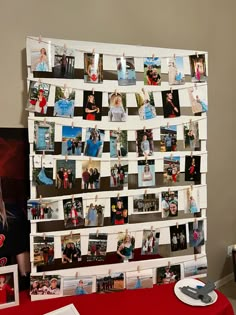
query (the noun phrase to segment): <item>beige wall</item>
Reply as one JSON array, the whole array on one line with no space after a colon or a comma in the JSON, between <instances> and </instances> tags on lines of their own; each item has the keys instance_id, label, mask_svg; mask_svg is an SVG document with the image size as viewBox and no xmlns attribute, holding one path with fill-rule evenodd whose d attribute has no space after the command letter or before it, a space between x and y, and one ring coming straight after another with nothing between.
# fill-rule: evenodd
<instances>
[{"instance_id":1,"label":"beige wall","mask_svg":"<svg viewBox=\"0 0 236 315\"><path fill-rule=\"evenodd\" d=\"M208 241L209 277L214 280L221 278L232 271L231 260L226 257L226 246L236 241L235 225L236 221L236 209L234 209L235 191L235 167L232 162L234 143L233 116L236 112L233 108L233 59L234 55L233 44L235 37L233 33L233 12L234 0L181 0L175 1L151 0L147 1L129 0L68 0L64 1L60 0L25 0L19 1L13 0L0 1L1 67L1 84L2 96L0 106L0 127L27 127L27 114L24 110L26 99L26 92L25 39L27 35L41 35L45 37L60 38L114 43L135 44L151 46L200 50L205 50L209 52L209 93L208 148L209 152L208 195Z\"/></svg>"}]
</instances>

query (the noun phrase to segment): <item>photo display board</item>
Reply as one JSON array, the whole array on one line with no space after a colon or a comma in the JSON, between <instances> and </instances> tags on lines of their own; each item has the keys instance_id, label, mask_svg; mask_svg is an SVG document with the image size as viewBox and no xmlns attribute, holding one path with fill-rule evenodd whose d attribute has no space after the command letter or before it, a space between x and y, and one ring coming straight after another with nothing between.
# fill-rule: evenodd
<instances>
[{"instance_id":1,"label":"photo display board","mask_svg":"<svg viewBox=\"0 0 236 315\"><path fill-rule=\"evenodd\" d=\"M27 42L28 97L27 102L30 154L30 172L31 194L28 204L28 218L31 222L31 299L36 300L60 296L119 291L125 289L138 289L173 282L185 277L202 277L207 275L206 243L207 235L206 215L207 203L206 175L207 171L207 121L208 101L207 96L208 52L150 47L28 37Z\"/></svg>"}]
</instances>

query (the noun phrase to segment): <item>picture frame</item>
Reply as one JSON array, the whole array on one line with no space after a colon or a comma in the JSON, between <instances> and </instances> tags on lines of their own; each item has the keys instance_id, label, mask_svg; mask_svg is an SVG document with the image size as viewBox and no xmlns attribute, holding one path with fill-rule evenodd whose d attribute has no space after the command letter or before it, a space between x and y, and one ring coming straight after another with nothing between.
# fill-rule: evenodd
<instances>
[{"instance_id":1,"label":"picture frame","mask_svg":"<svg viewBox=\"0 0 236 315\"><path fill-rule=\"evenodd\" d=\"M2 309L19 305L19 297L18 276L18 266L16 263L15 265L5 266L0 268L0 286L1 290L0 291L0 309ZM2 303L5 298L6 302Z\"/></svg>"}]
</instances>

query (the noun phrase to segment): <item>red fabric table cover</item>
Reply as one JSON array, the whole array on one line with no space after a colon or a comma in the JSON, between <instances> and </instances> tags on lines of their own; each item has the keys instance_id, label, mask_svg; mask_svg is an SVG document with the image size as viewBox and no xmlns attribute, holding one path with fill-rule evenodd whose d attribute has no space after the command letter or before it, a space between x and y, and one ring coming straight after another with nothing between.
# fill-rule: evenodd
<instances>
[{"instance_id":1,"label":"red fabric table cover","mask_svg":"<svg viewBox=\"0 0 236 315\"><path fill-rule=\"evenodd\" d=\"M27 292L25 291L20 293L20 306L17 306L0 310L0 315L11 315L15 314L24 315L42 315L56 309L67 305L73 303L81 315L90 315L94 314L99 315L127 315L167 314L184 315L235 315L231 304L223 294L217 291L218 299L214 304L204 307L192 307L181 302L174 294L174 284L167 284L169 285L156 286L152 289L128 290L116 293L96 294L97 293L83 296L74 296L64 297L40 301L31 302Z\"/></svg>"}]
</instances>

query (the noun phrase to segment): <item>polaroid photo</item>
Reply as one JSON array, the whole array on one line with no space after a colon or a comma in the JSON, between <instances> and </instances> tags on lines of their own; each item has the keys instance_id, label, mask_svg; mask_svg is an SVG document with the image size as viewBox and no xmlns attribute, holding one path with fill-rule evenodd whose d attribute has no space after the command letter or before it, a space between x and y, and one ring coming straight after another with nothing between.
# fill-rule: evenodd
<instances>
[{"instance_id":1,"label":"polaroid photo","mask_svg":"<svg viewBox=\"0 0 236 315\"><path fill-rule=\"evenodd\" d=\"M55 310L49 313L43 314L44 315L80 315L76 308L75 308L74 304L70 304L68 305L63 307Z\"/></svg>"},{"instance_id":2,"label":"polaroid photo","mask_svg":"<svg viewBox=\"0 0 236 315\"><path fill-rule=\"evenodd\" d=\"M148 120L156 117L156 112L153 94L153 92L148 92L143 89L142 92L138 93L135 93L136 101L138 109L139 116L141 120Z\"/></svg>"},{"instance_id":3,"label":"polaroid photo","mask_svg":"<svg viewBox=\"0 0 236 315\"><path fill-rule=\"evenodd\" d=\"M148 213L156 211L160 210L159 209L159 194L145 194L141 195L137 195L133 197L133 212L136 213Z\"/></svg>"},{"instance_id":4,"label":"polaroid photo","mask_svg":"<svg viewBox=\"0 0 236 315\"><path fill-rule=\"evenodd\" d=\"M32 174L33 183L37 186L44 186L42 185L52 186L53 184L53 168L47 167L42 166L41 168L33 167ZM43 217L40 215L41 218L45 218Z\"/></svg>"},{"instance_id":5,"label":"polaroid photo","mask_svg":"<svg viewBox=\"0 0 236 315\"><path fill-rule=\"evenodd\" d=\"M103 81L103 56L102 54L94 53L84 53L84 82L87 83L95 83L95 84L104 82Z\"/></svg>"},{"instance_id":6,"label":"polaroid photo","mask_svg":"<svg viewBox=\"0 0 236 315\"><path fill-rule=\"evenodd\" d=\"M123 262L127 262L130 260L134 258L135 241L135 237L130 233L129 232L125 233L122 232L118 233L117 252L118 256L120 257Z\"/></svg>"},{"instance_id":7,"label":"polaroid photo","mask_svg":"<svg viewBox=\"0 0 236 315\"><path fill-rule=\"evenodd\" d=\"M33 262L34 266L46 265L50 265L54 263L54 237L50 237L48 236L44 237L38 236L34 236L33 239Z\"/></svg>"},{"instance_id":8,"label":"polaroid photo","mask_svg":"<svg viewBox=\"0 0 236 315\"><path fill-rule=\"evenodd\" d=\"M168 152L177 151L177 126L175 125L170 125L166 126L161 126L160 129L160 135L161 139L160 144L160 148L161 152Z\"/></svg>"},{"instance_id":9,"label":"polaroid photo","mask_svg":"<svg viewBox=\"0 0 236 315\"><path fill-rule=\"evenodd\" d=\"M44 276L31 276L30 279L30 295L57 295L57 296L61 295L61 277L57 275L46 275Z\"/></svg>"},{"instance_id":10,"label":"polaroid photo","mask_svg":"<svg viewBox=\"0 0 236 315\"><path fill-rule=\"evenodd\" d=\"M183 57L179 56L176 56L176 57L168 59L168 77L169 85L178 85L185 84L185 80L184 65Z\"/></svg>"},{"instance_id":11,"label":"polaroid photo","mask_svg":"<svg viewBox=\"0 0 236 315\"><path fill-rule=\"evenodd\" d=\"M137 130L136 133L136 149L137 155L138 157L145 156L152 156L154 151L153 131L152 129L144 129L142 130Z\"/></svg>"},{"instance_id":12,"label":"polaroid photo","mask_svg":"<svg viewBox=\"0 0 236 315\"><path fill-rule=\"evenodd\" d=\"M126 99L126 95L125 93L121 93L116 92L112 93L108 93L108 99L109 107L108 116L108 120L112 122L125 122L127 118L127 112Z\"/></svg>"},{"instance_id":13,"label":"polaroid photo","mask_svg":"<svg viewBox=\"0 0 236 315\"><path fill-rule=\"evenodd\" d=\"M97 198L94 200L90 199L84 200L84 204L85 222L85 226L103 226L104 224L104 213L106 204L106 200L104 199L97 199Z\"/></svg>"},{"instance_id":14,"label":"polaroid photo","mask_svg":"<svg viewBox=\"0 0 236 315\"><path fill-rule=\"evenodd\" d=\"M186 190L187 196L187 206L186 213L188 213L190 212L191 214L198 213L201 211L200 208L199 203L200 205L200 194L199 189L194 190L191 188L190 188Z\"/></svg>"},{"instance_id":15,"label":"polaroid photo","mask_svg":"<svg viewBox=\"0 0 236 315\"><path fill-rule=\"evenodd\" d=\"M56 181L55 185L57 189L62 190L72 189L75 185L76 173L76 161L74 160L69 160L66 159L62 160L56 160Z\"/></svg>"},{"instance_id":16,"label":"polaroid photo","mask_svg":"<svg viewBox=\"0 0 236 315\"><path fill-rule=\"evenodd\" d=\"M118 80L118 84L123 86L130 85L135 85L136 83L136 78L135 67L134 58L132 57L123 57L119 58L116 58L117 64L117 70Z\"/></svg>"},{"instance_id":17,"label":"polaroid photo","mask_svg":"<svg viewBox=\"0 0 236 315\"><path fill-rule=\"evenodd\" d=\"M128 197L112 197L111 200L111 224L114 225L122 225L128 223Z\"/></svg>"},{"instance_id":18,"label":"polaroid photo","mask_svg":"<svg viewBox=\"0 0 236 315\"><path fill-rule=\"evenodd\" d=\"M165 91L162 91L162 98L163 106L164 118L173 118L181 116L180 109L179 99L178 90L169 90Z\"/></svg>"},{"instance_id":19,"label":"polaroid photo","mask_svg":"<svg viewBox=\"0 0 236 315\"><path fill-rule=\"evenodd\" d=\"M74 277L63 277L63 289L62 287L63 296L68 296L92 294L93 277L87 276L76 276Z\"/></svg>"},{"instance_id":20,"label":"polaroid photo","mask_svg":"<svg viewBox=\"0 0 236 315\"><path fill-rule=\"evenodd\" d=\"M55 123L53 122L39 121L34 121L34 149L37 153L41 153L44 151L49 153L53 153L54 151L54 141L55 127Z\"/></svg>"},{"instance_id":21,"label":"polaroid photo","mask_svg":"<svg viewBox=\"0 0 236 315\"><path fill-rule=\"evenodd\" d=\"M62 144L61 148L62 148L61 154L67 156L71 155L80 156L82 151L82 129L81 127L63 126L62 127Z\"/></svg>"},{"instance_id":22,"label":"polaroid photo","mask_svg":"<svg viewBox=\"0 0 236 315\"><path fill-rule=\"evenodd\" d=\"M164 157L164 166L163 181L165 184L169 184L179 182L180 168L180 157L178 156L168 156Z\"/></svg>"},{"instance_id":23,"label":"polaroid photo","mask_svg":"<svg viewBox=\"0 0 236 315\"><path fill-rule=\"evenodd\" d=\"M161 193L162 199L161 205L162 209L162 216L163 218L174 217L178 216L178 191L167 191Z\"/></svg>"},{"instance_id":24,"label":"polaroid photo","mask_svg":"<svg viewBox=\"0 0 236 315\"><path fill-rule=\"evenodd\" d=\"M113 158L119 158L126 157L128 154L128 148L127 131L125 130L119 131L121 130L110 130L110 157Z\"/></svg>"},{"instance_id":25,"label":"polaroid photo","mask_svg":"<svg viewBox=\"0 0 236 315\"><path fill-rule=\"evenodd\" d=\"M192 108L193 115L194 114L199 113L203 113L208 111L208 104L207 91L206 89L194 88L189 88L188 91L190 101Z\"/></svg>"},{"instance_id":26,"label":"polaroid photo","mask_svg":"<svg viewBox=\"0 0 236 315\"><path fill-rule=\"evenodd\" d=\"M154 230L143 230L142 246L141 251L141 255L154 255L158 254L158 250L160 234L160 230L158 229Z\"/></svg>"},{"instance_id":27,"label":"polaroid photo","mask_svg":"<svg viewBox=\"0 0 236 315\"><path fill-rule=\"evenodd\" d=\"M91 233L89 235L88 247L87 260L88 262L93 261L98 261L96 262L103 261L104 261L106 257L107 245L107 241L108 235L105 233L99 233L95 234Z\"/></svg>"},{"instance_id":28,"label":"polaroid photo","mask_svg":"<svg viewBox=\"0 0 236 315\"><path fill-rule=\"evenodd\" d=\"M190 68L191 72L192 82L197 83L205 82L207 81L206 68L206 63L205 56L204 54L196 55L198 54L189 56L190 64Z\"/></svg>"},{"instance_id":29,"label":"polaroid photo","mask_svg":"<svg viewBox=\"0 0 236 315\"><path fill-rule=\"evenodd\" d=\"M47 200L42 200L40 203L40 200L28 200L27 203L27 210L28 220L59 220L64 218L63 214L59 209L58 205L58 201L54 201L49 199Z\"/></svg>"},{"instance_id":30,"label":"polaroid photo","mask_svg":"<svg viewBox=\"0 0 236 315\"><path fill-rule=\"evenodd\" d=\"M192 121L188 123L185 123L183 126L184 138L184 145L185 149L189 149L190 151L199 150L200 146L199 133L199 127L198 122L194 122Z\"/></svg>"},{"instance_id":31,"label":"polaroid photo","mask_svg":"<svg viewBox=\"0 0 236 315\"><path fill-rule=\"evenodd\" d=\"M142 160L138 161L138 187L151 187L155 186L155 160Z\"/></svg>"},{"instance_id":32,"label":"polaroid photo","mask_svg":"<svg viewBox=\"0 0 236 315\"><path fill-rule=\"evenodd\" d=\"M197 220L194 222L189 222L188 226L189 228L189 246L192 247L197 247L201 246L205 244L204 236L203 221L197 221Z\"/></svg>"},{"instance_id":33,"label":"polaroid photo","mask_svg":"<svg viewBox=\"0 0 236 315\"><path fill-rule=\"evenodd\" d=\"M81 189L85 190L96 189L100 189L101 163L100 161L89 160L87 161L82 161L82 176Z\"/></svg>"},{"instance_id":34,"label":"polaroid photo","mask_svg":"<svg viewBox=\"0 0 236 315\"><path fill-rule=\"evenodd\" d=\"M52 70L52 63L51 58L52 60L51 51L51 43L49 42L47 43L41 43L36 46L38 47L33 47L31 50L31 72L37 71L38 72L51 72Z\"/></svg>"},{"instance_id":35,"label":"polaroid photo","mask_svg":"<svg viewBox=\"0 0 236 315\"><path fill-rule=\"evenodd\" d=\"M104 130L97 129L93 128L87 128L86 131L85 141L84 152L84 156L96 157L101 158L102 156L103 147L104 143L104 137L105 133Z\"/></svg>"},{"instance_id":36,"label":"polaroid photo","mask_svg":"<svg viewBox=\"0 0 236 315\"><path fill-rule=\"evenodd\" d=\"M161 59L157 57L148 57L144 59L144 84L147 85L161 85Z\"/></svg>"},{"instance_id":37,"label":"polaroid photo","mask_svg":"<svg viewBox=\"0 0 236 315\"><path fill-rule=\"evenodd\" d=\"M116 188L120 190L124 189L128 189L128 161L118 160L120 161L111 161L110 164L110 170L111 174L110 179L110 187L112 188Z\"/></svg>"},{"instance_id":38,"label":"polaroid photo","mask_svg":"<svg viewBox=\"0 0 236 315\"><path fill-rule=\"evenodd\" d=\"M138 271L126 272L126 287L128 290L132 290L148 288L152 288L153 286L153 270L151 269L146 269L144 270Z\"/></svg>"},{"instance_id":39,"label":"polaroid photo","mask_svg":"<svg viewBox=\"0 0 236 315\"><path fill-rule=\"evenodd\" d=\"M83 101L83 118L84 120L101 121L102 117L102 92L92 91L84 91Z\"/></svg>"},{"instance_id":40,"label":"polaroid photo","mask_svg":"<svg viewBox=\"0 0 236 315\"><path fill-rule=\"evenodd\" d=\"M30 81L29 90L29 94L28 98L27 107L26 109L32 112L38 113L46 115L47 113L48 101L50 89L50 84L48 84L36 81Z\"/></svg>"},{"instance_id":41,"label":"polaroid photo","mask_svg":"<svg viewBox=\"0 0 236 315\"><path fill-rule=\"evenodd\" d=\"M69 235L65 235L61 236L61 242L62 258L62 262L63 264L75 262L78 262L82 260L81 255L81 241L80 234L72 234L72 233Z\"/></svg>"},{"instance_id":42,"label":"polaroid photo","mask_svg":"<svg viewBox=\"0 0 236 315\"><path fill-rule=\"evenodd\" d=\"M124 290L124 273L120 272L114 272L116 273L112 273L105 275L100 275L96 276L96 292L99 293L108 293L119 292Z\"/></svg>"},{"instance_id":43,"label":"polaroid photo","mask_svg":"<svg viewBox=\"0 0 236 315\"><path fill-rule=\"evenodd\" d=\"M184 262L184 276L185 278L188 277L196 278L200 276L201 277L203 277L207 275L207 271L208 269L206 255L205 257L199 258L198 259Z\"/></svg>"},{"instance_id":44,"label":"polaroid photo","mask_svg":"<svg viewBox=\"0 0 236 315\"><path fill-rule=\"evenodd\" d=\"M55 96L54 111L53 116L58 117L67 117L72 118L74 115L75 95L75 90L71 88L67 87L60 87L56 86L55 92Z\"/></svg>"},{"instance_id":45,"label":"polaroid photo","mask_svg":"<svg viewBox=\"0 0 236 315\"><path fill-rule=\"evenodd\" d=\"M18 265L12 265L8 266L4 266L0 268L0 309L2 309L10 307L19 305L19 298L18 277Z\"/></svg>"},{"instance_id":46,"label":"polaroid photo","mask_svg":"<svg viewBox=\"0 0 236 315\"><path fill-rule=\"evenodd\" d=\"M174 283L180 280L181 278L181 266L179 265L167 265L169 266L161 267L157 268L156 273L156 284L159 285L165 284Z\"/></svg>"},{"instance_id":47,"label":"polaroid photo","mask_svg":"<svg viewBox=\"0 0 236 315\"><path fill-rule=\"evenodd\" d=\"M64 46L55 46L54 51L54 62L53 73L53 77L56 78L74 79L75 77L75 53L74 49L71 49Z\"/></svg>"},{"instance_id":48,"label":"polaroid photo","mask_svg":"<svg viewBox=\"0 0 236 315\"><path fill-rule=\"evenodd\" d=\"M84 222L83 209L82 197L78 197L76 198L65 199L63 200L64 218L64 222L65 228L71 228L84 226Z\"/></svg>"},{"instance_id":49,"label":"polaroid photo","mask_svg":"<svg viewBox=\"0 0 236 315\"><path fill-rule=\"evenodd\" d=\"M196 156L190 155L192 156L185 156L185 181L200 181L201 179L200 166L201 160L201 156Z\"/></svg>"},{"instance_id":50,"label":"polaroid photo","mask_svg":"<svg viewBox=\"0 0 236 315\"><path fill-rule=\"evenodd\" d=\"M177 251L187 249L186 232L186 226L187 225L184 224L180 225L170 226L170 233L171 247L171 251Z\"/></svg>"}]
</instances>

